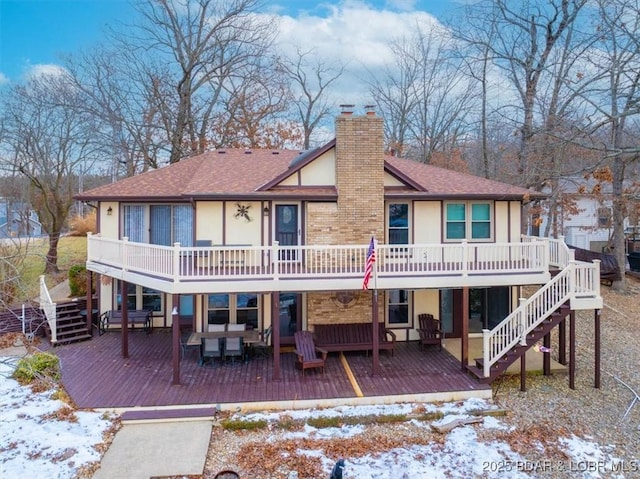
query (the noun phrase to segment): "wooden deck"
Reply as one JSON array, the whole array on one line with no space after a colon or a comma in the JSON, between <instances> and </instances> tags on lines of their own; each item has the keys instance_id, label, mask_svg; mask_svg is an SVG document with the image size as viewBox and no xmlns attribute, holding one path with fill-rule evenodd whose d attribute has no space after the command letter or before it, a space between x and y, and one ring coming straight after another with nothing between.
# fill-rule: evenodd
<instances>
[{"instance_id":1,"label":"wooden deck","mask_svg":"<svg viewBox=\"0 0 640 479\"><path fill-rule=\"evenodd\" d=\"M151 335L138 331L129 334L129 359L121 358L120 333L111 332L84 342L59 346L52 351L60 357L62 370L62 383L79 408L125 408L200 405L219 405L226 408L239 406L243 403L265 403L271 407L278 402L292 403L299 402L320 406L332 400L351 403L357 395L338 353L331 353L326 364L326 373L307 371L304 378L300 370L295 369L295 355L290 352L281 354L281 380L272 380L272 358L254 358L245 363L212 367L199 367L197 350L187 352L181 364L181 385L172 385L171 335L169 330L155 329ZM479 383L461 371L460 363L446 351L430 350L420 351L417 343L396 343L395 356L380 352L380 375L371 376L372 358L362 353L345 353L345 359L364 397L356 401L385 397L383 402L410 400L405 397L434 394L434 400L462 397L490 397L491 387Z\"/></svg>"}]
</instances>

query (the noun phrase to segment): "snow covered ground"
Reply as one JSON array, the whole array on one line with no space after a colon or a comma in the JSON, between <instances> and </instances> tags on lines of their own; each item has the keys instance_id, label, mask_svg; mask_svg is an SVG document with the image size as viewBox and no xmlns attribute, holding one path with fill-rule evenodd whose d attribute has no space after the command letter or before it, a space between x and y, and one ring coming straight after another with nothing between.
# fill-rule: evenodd
<instances>
[{"instance_id":1,"label":"snow covered ground","mask_svg":"<svg viewBox=\"0 0 640 479\"><path fill-rule=\"evenodd\" d=\"M103 433L112 426L112 418L96 412L75 411L75 421L57 419L54 414L66 404L51 398L53 391L35 393L11 379L12 361L8 358L0 358L0 478L15 479L26 477L72 479L80 467L99 460L101 455L95 447L103 442ZM486 416L479 425L458 427L447 433L444 444L419 445L346 460L343 478L369 479L501 477L508 478L539 477L533 469L547 467L544 463L531 463L512 450L509 443L478 441L478 428L494 428L507 430L509 426L499 418ZM574 472L570 477L583 478L613 478L638 477L620 471L625 467L603 447L593 442L575 436L568 438L558 438L558 444L568 457L563 467ZM407 414L415 410L416 404L401 404L392 406L344 407L321 410L294 410L277 413L258 413L241 415L244 420L263 419L276 422L284 414L295 419L326 416L365 416L373 414ZM483 400L468 400L460 403L432 404L420 405L428 412L441 412L445 414L443 422L458 418L468 418L470 411L492 408L491 404ZM338 428L317 429L309 426L302 432L286 433L286 438L311 437L319 439L336 439L352 437L362 432L363 426L351 425ZM330 471L334 464L321 451L309 450L302 453L320 457ZM415 421L421 427L430 428L432 423Z\"/></svg>"},{"instance_id":2,"label":"snow covered ground","mask_svg":"<svg viewBox=\"0 0 640 479\"><path fill-rule=\"evenodd\" d=\"M81 466L100 460L101 454L94 446L103 443L102 433L112 426L112 419L96 412L74 411L74 422L67 419L58 420L54 415L66 405L61 400L50 399L54 391L50 390L42 393L33 393L30 388L21 386L14 379L10 378L16 358L1 357L0 362L0 477L4 479L15 479L28 477L57 479L72 478Z\"/></svg>"}]
</instances>

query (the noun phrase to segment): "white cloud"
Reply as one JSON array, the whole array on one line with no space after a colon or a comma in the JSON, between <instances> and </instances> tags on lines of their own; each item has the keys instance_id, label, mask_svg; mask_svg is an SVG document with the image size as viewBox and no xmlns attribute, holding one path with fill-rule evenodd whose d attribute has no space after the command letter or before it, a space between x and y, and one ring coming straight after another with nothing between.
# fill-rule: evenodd
<instances>
[{"instance_id":1,"label":"white cloud","mask_svg":"<svg viewBox=\"0 0 640 479\"><path fill-rule=\"evenodd\" d=\"M374 71L393 61L389 45L394 40L404 35L409 35L418 24L426 31L443 27L434 16L423 11L409 11L415 4L415 0L388 0L387 9L379 10L359 0L348 0L336 5L324 5L313 10L320 13L300 12L296 18L286 15L280 16L279 47L285 55L294 53L297 45L304 51L313 50L318 56L328 61L340 62L348 66L347 71L336 88L336 93L346 95L339 102L360 104L367 101L366 96L368 88L362 78L367 77L366 70Z\"/></svg>"},{"instance_id":2,"label":"white cloud","mask_svg":"<svg viewBox=\"0 0 640 479\"><path fill-rule=\"evenodd\" d=\"M10 80L9 79L6 75L1 72L0 73L0 86L7 84Z\"/></svg>"},{"instance_id":3,"label":"white cloud","mask_svg":"<svg viewBox=\"0 0 640 479\"><path fill-rule=\"evenodd\" d=\"M40 64L30 65L30 64L25 68L24 77L28 79L36 77L49 75L54 76L60 76L66 73L65 69L59 65L53 64Z\"/></svg>"}]
</instances>

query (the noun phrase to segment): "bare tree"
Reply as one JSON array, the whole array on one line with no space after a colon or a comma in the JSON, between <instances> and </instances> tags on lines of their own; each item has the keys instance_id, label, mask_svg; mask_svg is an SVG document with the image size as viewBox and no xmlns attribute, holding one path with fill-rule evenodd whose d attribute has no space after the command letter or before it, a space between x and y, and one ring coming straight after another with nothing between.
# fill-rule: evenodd
<instances>
[{"instance_id":1,"label":"bare tree","mask_svg":"<svg viewBox=\"0 0 640 479\"><path fill-rule=\"evenodd\" d=\"M369 82L370 90L387 122L388 145L396 151L402 152L404 156L428 163L436 151L455 151L468 126L467 115L473 108L472 86L460 72L460 62L452 53L452 46L446 32L432 30L426 34L420 26L416 26L411 38L401 38L391 45L395 63L387 67L381 79L372 77Z\"/></svg>"},{"instance_id":2,"label":"bare tree","mask_svg":"<svg viewBox=\"0 0 640 479\"><path fill-rule=\"evenodd\" d=\"M591 74L590 89L581 93L591 110L584 129L592 133L592 145L601 152L605 165L610 169L610 179L612 187L613 206L612 210L613 222L614 251L619 265L626 265L624 223L631 197L638 196L634 186L629 184L628 172L630 167L635 167L640 159L640 149L637 145L640 128L640 11L637 2L629 0L599 0L597 29L594 33L597 42L586 56ZM626 285L622 274L622 281L614 283L615 289L625 289Z\"/></svg>"},{"instance_id":3,"label":"bare tree","mask_svg":"<svg viewBox=\"0 0 640 479\"><path fill-rule=\"evenodd\" d=\"M510 81L519 102L514 108L513 121L517 120L520 139L517 161L517 177L523 186L533 186L539 184L540 179L531 168L535 161L532 151L537 131L536 122L536 109L541 81L549 72L551 58L570 27L577 19L588 0L551 0L545 1L493 0L479 2L471 6L462 23L457 26L457 37L466 41L490 57L493 65L497 66Z\"/></svg>"},{"instance_id":4,"label":"bare tree","mask_svg":"<svg viewBox=\"0 0 640 479\"><path fill-rule=\"evenodd\" d=\"M275 31L272 22L268 23L253 13L260 4L260 0L146 0L138 5L144 22L134 28L130 36L120 36L121 48L130 53L130 60L146 78L142 84L146 86L148 98L153 99L151 115L158 115L159 125L165 133L169 148L169 162L173 163L190 154L203 152L207 144L207 136L222 93L229 78L244 75L248 66L252 65L263 56L270 45Z\"/></svg>"},{"instance_id":5,"label":"bare tree","mask_svg":"<svg viewBox=\"0 0 640 479\"><path fill-rule=\"evenodd\" d=\"M26 85L17 85L5 92L2 99L3 106L2 117L4 132L4 141L10 153L8 164L4 166L25 176L30 182L30 201L38 213L44 230L49 235L49 246L46 258L45 274L58 272L57 257L57 245L69 212L73 204L73 195L77 192L78 172L87 170L100 153L95 141L99 127L92 116L81 110L80 104L83 100L67 75L61 73L32 78Z\"/></svg>"},{"instance_id":6,"label":"bare tree","mask_svg":"<svg viewBox=\"0 0 640 479\"><path fill-rule=\"evenodd\" d=\"M294 92L292 106L295 110L295 119L301 123L304 135L303 146L305 150L310 148L311 138L314 131L330 114L332 108L336 105L328 99L332 85L342 76L345 69L344 65L340 63L330 64L321 58L311 50L303 51L297 46L295 57L288 59L282 59L278 67L292 83Z\"/></svg>"},{"instance_id":7,"label":"bare tree","mask_svg":"<svg viewBox=\"0 0 640 479\"><path fill-rule=\"evenodd\" d=\"M96 117L105 126L99 131L101 143L111 152L97 167L111 176L113 182L123 175L129 176L158 167L162 159L163 143L158 111L154 105L156 97L161 96L159 91L154 97L148 92L163 81L159 79L151 80L150 86L146 84L148 77L146 71L140 72L136 63L131 61L127 52L119 52L100 47L66 58L65 66L77 90L82 92L85 100L80 106L84 111ZM162 94L169 97L168 92L163 89Z\"/></svg>"}]
</instances>

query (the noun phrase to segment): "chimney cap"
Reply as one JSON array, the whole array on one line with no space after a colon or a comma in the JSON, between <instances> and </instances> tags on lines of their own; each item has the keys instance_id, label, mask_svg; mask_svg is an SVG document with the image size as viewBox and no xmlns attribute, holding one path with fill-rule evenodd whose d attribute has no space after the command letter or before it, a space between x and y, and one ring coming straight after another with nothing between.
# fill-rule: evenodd
<instances>
[{"instance_id":1,"label":"chimney cap","mask_svg":"<svg viewBox=\"0 0 640 479\"><path fill-rule=\"evenodd\" d=\"M341 113L345 114L349 114L353 113L353 110L355 106L354 104L343 104L339 105L341 109Z\"/></svg>"},{"instance_id":2,"label":"chimney cap","mask_svg":"<svg viewBox=\"0 0 640 479\"><path fill-rule=\"evenodd\" d=\"M364 106L367 115L372 116L370 115L375 115L375 104L368 104Z\"/></svg>"}]
</instances>

